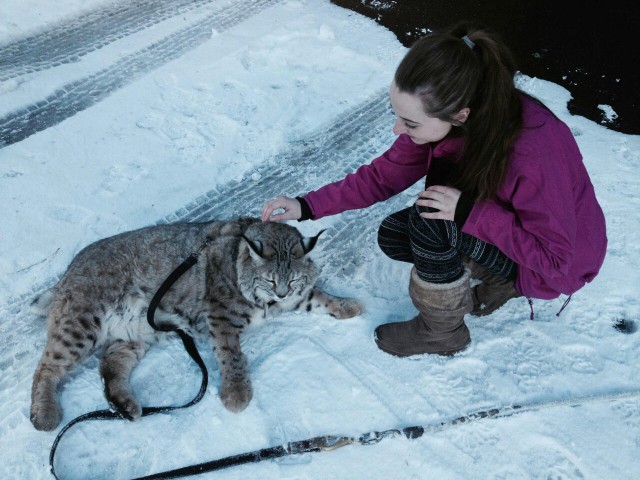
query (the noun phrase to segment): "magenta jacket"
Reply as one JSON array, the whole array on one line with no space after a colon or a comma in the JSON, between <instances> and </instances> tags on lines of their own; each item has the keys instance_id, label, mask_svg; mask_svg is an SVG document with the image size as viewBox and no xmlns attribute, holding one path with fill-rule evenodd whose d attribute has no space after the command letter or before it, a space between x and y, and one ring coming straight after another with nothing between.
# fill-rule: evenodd
<instances>
[{"instance_id":1,"label":"magenta jacket","mask_svg":"<svg viewBox=\"0 0 640 480\"><path fill-rule=\"evenodd\" d=\"M506 179L497 193L496 199L476 202L461 230L495 246L519 265L516 289L529 298L551 299L563 294L572 294L596 276L604 260L607 244L605 220L577 145L568 127L548 110L531 99L523 96L523 128L515 142ZM462 145L461 139L445 139L435 144L417 145L405 134L399 136L388 151L340 181L325 186L304 196L315 219L349 210L364 208L398 194L426 176L434 157L456 158Z\"/></svg>"}]
</instances>

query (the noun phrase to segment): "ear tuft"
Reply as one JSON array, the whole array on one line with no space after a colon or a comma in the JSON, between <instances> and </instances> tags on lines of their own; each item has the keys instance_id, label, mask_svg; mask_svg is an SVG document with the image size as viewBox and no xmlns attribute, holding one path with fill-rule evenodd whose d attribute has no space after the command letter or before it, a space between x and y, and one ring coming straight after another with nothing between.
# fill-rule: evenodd
<instances>
[{"instance_id":1,"label":"ear tuft","mask_svg":"<svg viewBox=\"0 0 640 480\"><path fill-rule=\"evenodd\" d=\"M302 246L305 254L308 254L315 246L320 236L325 230L326 229L322 229L316 236L312 237L306 237L301 240Z\"/></svg>"}]
</instances>

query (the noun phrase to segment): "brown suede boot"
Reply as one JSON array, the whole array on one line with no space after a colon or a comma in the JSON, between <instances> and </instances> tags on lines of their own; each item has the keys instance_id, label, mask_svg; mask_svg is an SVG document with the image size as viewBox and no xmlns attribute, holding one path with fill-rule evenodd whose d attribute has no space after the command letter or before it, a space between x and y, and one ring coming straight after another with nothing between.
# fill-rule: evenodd
<instances>
[{"instance_id":1,"label":"brown suede boot","mask_svg":"<svg viewBox=\"0 0 640 480\"><path fill-rule=\"evenodd\" d=\"M426 282L419 278L414 267L411 273L409 289L410 296L419 313L413 320L380 325L375 331L375 340L381 350L396 356L406 356L430 353L445 355L452 355L464 349L470 342L469 330L464 322L464 315L472 310L473 306L469 282L470 276L467 270L460 279L448 284L437 284Z\"/></svg>"},{"instance_id":2,"label":"brown suede boot","mask_svg":"<svg viewBox=\"0 0 640 480\"><path fill-rule=\"evenodd\" d=\"M465 261L471 270L471 277L482 282L472 288L473 308L471 314L475 316L485 316L494 312L511 299L520 297L523 295L515 289L513 280L512 282L492 273L472 260Z\"/></svg>"}]
</instances>

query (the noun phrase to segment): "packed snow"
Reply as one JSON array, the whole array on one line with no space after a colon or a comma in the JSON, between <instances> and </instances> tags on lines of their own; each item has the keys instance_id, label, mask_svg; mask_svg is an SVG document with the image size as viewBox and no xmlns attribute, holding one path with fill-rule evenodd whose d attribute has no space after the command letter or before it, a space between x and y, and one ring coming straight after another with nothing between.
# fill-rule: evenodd
<instances>
[{"instance_id":1,"label":"packed snow","mask_svg":"<svg viewBox=\"0 0 640 480\"><path fill-rule=\"evenodd\" d=\"M300 455L237 467L198 478L323 479L509 479L640 478L640 336L637 332L640 285L640 198L640 139L567 112L568 90L525 73L517 78L518 86L545 102L572 129L607 219L609 247L601 275L576 294L560 316L556 316L566 298L534 302L534 321L525 298L515 299L487 318L467 317L473 341L467 350L450 358L425 355L404 360L378 351L371 334L378 324L412 318L415 312L407 293L410 266L390 261L374 244L376 225L399 204L411 204L418 187L369 213L357 212L312 222L292 223L309 235L326 227L329 240L312 252L323 269L323 287L334 294L359 298L368 308L360 317L342 321L319 315L286 314L246 334L243 340L255 394L245 412L227 412L219 398L219 368L207 343L198 344L211 374L205 399L191 409L144 418L137 422L91 422L72 428L59 446L56 468L62 479L125 479L327 434L355 436L374 430L436 424L477 411L513 405L543 404L548 406L507 417L460 424L410 440L400 436L369 446L350 446L329 452ZM18 110L37 105L58 91L95 74L107 96L27 136L0 148L0 337L0 479L49 479L49 450L56 434L35 431L29 420L31 379L47 336L45 321L29 312L29 303L37 293L52 285L80 249L99 238L183 216L222 192L231 192L233 203L223 211L258 215L263 201L275 192L294 196L344 176L354 159L371 160L393 142L391 113L381 116L384 129L369 128L369 102L382 97L405 50L390 31L355 13L319 0L264 1L254 12L240 0L186 2L169 0L169 13L57 65L43 60L35 68L0 81L0 127ZM200 376L177 339L171 337L150 350L132 376L132 384L143 406L186 403L196 393ZM42 32L63 32L69 24L103 8L159 3L151 0L119 3L99 0L27 1L0 4L0 49ZM98 359L92 356L60 388L65 423L86 412L107 407L97 369ZM206 23L211 16L225 18L203 38L185 35L185 52L147 70L111 73L110 65L137 55L153 55L153 48L174 33ZM298 152L310 152L318 144L325 150L285 163ZM275 171L287 174L274 188L266 188ZM72 109L73 91L55 105ZM302 166L317 158L332 158L334 163ZM233 196L235 185L246 187L251 194ZM324 132L343 131L343 144ZM346 225L345 242L334 232ZM0 80L10 66L0 62Z\"/></svg>"}]
</instances>

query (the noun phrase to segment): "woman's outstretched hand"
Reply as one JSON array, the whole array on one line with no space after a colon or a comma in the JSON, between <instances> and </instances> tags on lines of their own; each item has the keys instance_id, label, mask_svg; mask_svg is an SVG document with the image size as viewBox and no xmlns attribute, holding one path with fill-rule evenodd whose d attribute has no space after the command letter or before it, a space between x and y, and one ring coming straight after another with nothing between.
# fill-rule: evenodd
<instances>
[{"instance_id":1,"label":"woman's outstretched hand","mask_svg":"<svg viewBox=\"0 0 640 480\"><path fill-rule=\"evenodd\" d=\"M429 207L439 210L434 212L424 212L420 213L420 217L431 219L454 220L457 203L461 195L461 191L451 187L434 185L427 188L425 191L419 192L419 198L416 202L416 206Z\"/></svg>"},{"instance_id":2,"label":"woman's outstretched hand","mask_svg":"<svg viewBox=\"0 0 640 480\"><path fill-rule=\"evenodd\" d=\"M283 196L279 196L274 199L268 200L264 205L261 214L261 218L262 222L271 221L296 220L300 218L302 214L300 203L299 201L293 198ZM275 213L273 212L280 209L285 211Z\"/></svg>"}]
</instances>

